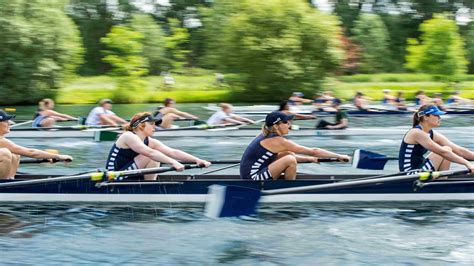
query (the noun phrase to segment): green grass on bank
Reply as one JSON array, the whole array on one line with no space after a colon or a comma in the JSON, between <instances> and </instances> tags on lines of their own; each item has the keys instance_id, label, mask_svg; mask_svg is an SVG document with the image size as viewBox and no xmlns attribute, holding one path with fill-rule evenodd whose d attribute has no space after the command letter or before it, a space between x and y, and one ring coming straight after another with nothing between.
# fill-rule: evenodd
<instances>
[{"instance_id":1,"label":"green grass on bank","mask_svg":"<svg viewBox=\"0 0 474 266\"><path fill-rule=\"evenodd\" d=\"M463 80L457 83L437 81L435 77L424 74L375 74L373 75L361 75L343 76L335 78L328 78L324 83L323 90L331 90L337 96L347 100L352 98L356 91L360 91L375 100L382 99L382 89L389 89L394 92L403 91L406 99L411 99L417 90L423 90L429 95L438 92L446 96L459 89L463 97L474 99L474 75L464 75L457 80ZM232 90L236 90L227 84L221 85L216 84L214 72L205 70L197 70L183 74L173 74L176 83L170 87L165 86L163 76L153 76L144 78L148 85L144 90L144 99L149 102L161 102L168 97L173 98L179 102L216 102L225 101L232 102ZM56 102L63 104L73 104L94 103L103 98L113 98L117 78L106 76L96 76L92 77L79 77L70 81L60 90Z\"/></svg>"}]
</instances>

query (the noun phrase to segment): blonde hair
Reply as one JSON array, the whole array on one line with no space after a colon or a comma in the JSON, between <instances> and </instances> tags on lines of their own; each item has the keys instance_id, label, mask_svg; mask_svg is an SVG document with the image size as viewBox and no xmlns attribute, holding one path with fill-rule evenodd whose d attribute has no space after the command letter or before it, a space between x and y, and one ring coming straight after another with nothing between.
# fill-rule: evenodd
<instances>
[{"instance_id":1,"label":"blonde hair","mask_svg":"<svg viewBox=\"0 0 474 266\"><path fill-rule=\"evenodd\" d=\"M44 110L49 107L53 104L54 104L54 101L52 99L48 98L45 98L40 101L39 100L38 107L39 109L43 111Z\"/></svg>"},{"instance_id":2,"label":"blonde hair","mask_svg":"<svg viewBox=\"0 0 474 266\"><path fill-rule=\"evenodd\" d=\"M124 129L126 131L134 132L137 129L141 129L145 127L145 125L144 124L140 124L136 127L135 128L131 126L136 122L136 121L146 116L151 116L151 113L149 112L141 112L134 114L129 123Z\"/></svg>"},{"instance_id":3,"label":"blonde hair","mask_svg":"<svg viewBox=\"0 0 474 266\"><path fill-rule=\"evenodd\" d=\"M266 137L272 133L275 133L275 128L274 126L268 127L264 122L262 126L262 127L261 131L262 129L262 135L263 133L264 137Z\"/></svg>"}]
</instances>

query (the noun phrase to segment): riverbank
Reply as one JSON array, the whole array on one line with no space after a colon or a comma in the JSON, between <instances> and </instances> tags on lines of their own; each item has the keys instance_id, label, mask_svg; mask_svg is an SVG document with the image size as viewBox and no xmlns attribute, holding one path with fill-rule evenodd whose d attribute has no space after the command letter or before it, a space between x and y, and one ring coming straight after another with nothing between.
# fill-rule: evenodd
<instances>
[{"instance_id":1,"label":"riverbank","mask_svg":"<svg viewBox=\"0 0 474 266\"><path fill-rule=\"evenodd\" d=\"M465 75L459 78L460 82L442 82L429 75L423 74L375 74L367 75L340 76L336 78L329 78L324 82L323 89L333 91L336 96L347 100L352 98L356 91L360 91L376 101L383 97L382 89L387 89L404 92L405 98L412 99L417 90L423 90L429 95L436 93L441 93L446 97L456 90L460 90L463 97L474 99L474 75ZM230 75L224 77L223 81L217 81L215 73L204 70L195 70L191 73L181 74L173 74L174 84L166 85L164 76L152 76L143 78L148 85L142 92L146 101L152 103L161 102L166 98L172 98L179 102L236 102L232 92L242 89L227 80L235 78ZM63 104L79 104L94 103L101 98L113 98L117 83L117 77L101 76L79 77L68 82L60 89L56 102ZM244 99L240 97L238 101L246 100L251 102L255 99Z\"/></svg>"}]
</instances>

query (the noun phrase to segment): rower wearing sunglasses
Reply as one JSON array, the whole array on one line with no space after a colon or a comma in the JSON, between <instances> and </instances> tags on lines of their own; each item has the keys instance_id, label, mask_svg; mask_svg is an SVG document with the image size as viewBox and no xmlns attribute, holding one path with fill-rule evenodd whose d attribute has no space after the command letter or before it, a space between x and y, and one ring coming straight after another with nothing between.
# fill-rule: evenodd
<instances>
[{"instance_id":1,"label":"rower wearing sunglasses","mask_svg":"<svg viewBox=\"0 0 474 266\"><path fill-rule=\"evenodd\" d=\"M249 145L242 156L240 168L240 175L242 179L265 180L270 179L277 180L283 172L284 178L288 180L294 180L296 177L298 162L311 162L318 163L318 158L336 158L342 161L349 161L349 156L335 153L322 149L305 147L283 137L288 134L291 126L291 120L295 116L278 111L274 111L266 116L265 122L262 128L262 133L257 136Z\"/></svg>"},{"instance_id":2,"label":"rower wearing sunglasses","mask_svg":"<svg viewBox=\"0 0 474 266\"><path fill-rule=\"evenodd\" d=\"M110 150L106 165L107 171L118 171L140 169L146 168L159 167L161 163L166 163L171 165L178 171L182 171L184 167L178 160L197 164L206 167L210 166L210 162L203 160L183 151L171 148L157 140L152 138L153 133L155 130L155 124L159 125L161 121L156 119L148 112L136 113L132 118L129 125L125 128L125 132L119 137ZM143 177L147 180L156 180L157 174L150 174Z\"/></svg>"},{"instance_id":3,"label":"rower wearing sunglasses","mask_svg":"<svg viewBox=\"0 0 474 266\"><path fill-rule=\"evenodd\" d=\"M474 174L474 165L467 160L474 160L474 152L455 144L439 132L434 132L432 128L439 127L441 120L441 115L446 114L434 105L422 105L413 117L413 128L409 130L403 138L399 153L399 171L413 171L410 173L414 173L419 169L425 171L440 171L449 169L451 162L459 163L465 166ZM428 151L432 151L425 159L424 155Z\"/></svg>"}]
</instances>

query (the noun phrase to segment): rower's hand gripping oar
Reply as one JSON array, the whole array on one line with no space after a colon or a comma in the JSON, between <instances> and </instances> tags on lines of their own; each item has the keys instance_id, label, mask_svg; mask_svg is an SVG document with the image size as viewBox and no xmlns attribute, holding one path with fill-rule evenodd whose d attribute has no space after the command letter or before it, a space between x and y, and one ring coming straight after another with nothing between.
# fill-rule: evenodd
<instances>
[{"instance_id":1,"label":"rower's hand gripping oar","mask_svg":"<svg viewBox=\"0 0 474 266\"><path fill-rule=\"evenodd\" d=\"M287 194L299 192L313 192L334 189L351 188L376 184L380 184L390 182L397 182L413 180L428 180L434 178L445 176L449 176L465 174L469 173L469 170L453 170L434 172L422 172L410 175L404 175L349 181L344 181L332 183L315 185L303 186L287 188L268 190L261 190L248 187L213 185L209 187L209 191L207 197L205 209L205 215L212 218L223 217L231 217L255 214L259 201L263 195L268 195Z\"/></svg>"},{"instance_id":2,"label":"rower's hand gripping oar","mask_svg":"<svg viewBox=\"0 0 474 266\"><path fill-rule=\"evenodd\" d=\"M93 181L99 182L104 181L111 181L116 180L124 176L134 176L141 175L162 173L177 170L173 167L156 167L154 168L148 168L132 170L118 171L98 172L94 172L77 175L56 177L40 179L32 180L19 181L15 181L0 183L0 188L6 188L22 186L28 185L50 183L64 181L81 180L85 180L89 179ZM191 169L204 167L199 165L186 165L184 169Z\"/></svg>"}]
</instances>

